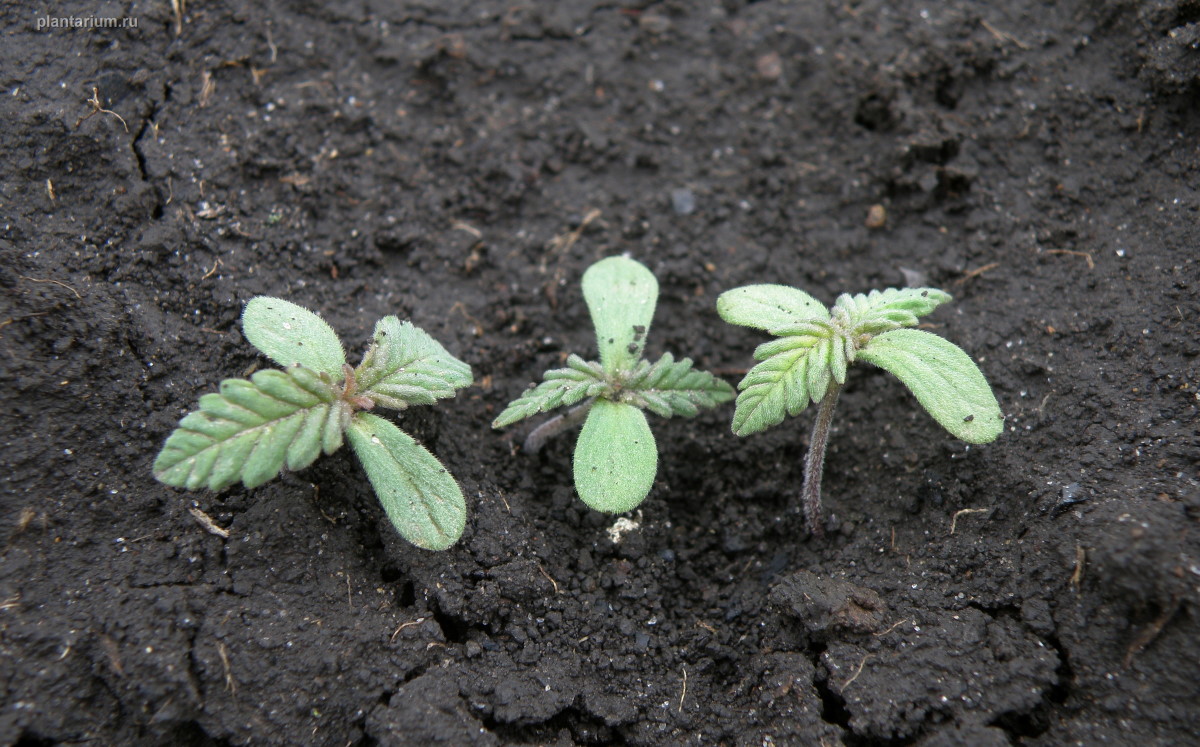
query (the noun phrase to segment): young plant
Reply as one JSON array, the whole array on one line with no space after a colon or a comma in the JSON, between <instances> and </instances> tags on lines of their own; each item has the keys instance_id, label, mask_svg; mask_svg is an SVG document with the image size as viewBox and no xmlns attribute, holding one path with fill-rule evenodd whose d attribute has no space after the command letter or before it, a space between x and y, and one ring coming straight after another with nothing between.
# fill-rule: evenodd
<instances>
[{"instance_id":1,"label":"young plant","mask_svg":"<svg viewBox=\"0 0 1200 747\"><path fill-rule=\"evenodd\" d=\"M601 362L585 361L574 353L567 358L567 367L544 372L544 381L508 405L492 425L499 429L535 414L563 406L576 406L532 431L525 441L524 450L535 453L547 438L583 421L583 427L574 450L573 471L575 488L584 502L601 512L620 513L633 509L646 498L657 473L657 446L642 409L664 417L696 415L701 408L710 408L734 398L732 386L708 373L694 369L689 358L676 361L669 352L653 364L642 358L646 336L657 304L658 286L653 274L639 262L623 257L610 257L591 266L582 277L583 292L597 335Z\"/></svg>"},{"instance_id":2,"label":"young plant","mask_svg":"<svg viewBox=\"0 0 1200 747\"><path fill-rule=\"evenodd\" d=\"M806 460L802 500L806 522L815 536L824 535L820 519L820 494L823 464L833 411L849 365L861 359L893 373L912 391L926 411L952 435L973 444L991 443L1002 431L1003 417L998 403L981 371L962 349L935 334L914 329L919 318L952 299L949 294L933 288L893 289L854 295L842 294L830 310L801 290L781 285L765 284L740 287L723 293L717 300L717 312L728 323L762 329L779 338L760 345L753 355L758 362L740 382L732 429L739 437L762 431L804 410L810 401L820 403Z\"/></svg>"},{"instance_id":3,"label":"young plant","mask_svg":"<svg viewBox=\"0 0 1200 747\"><path fill-rule=\"evenodd\" d=\"M156 479L171 486L220 490L240 480L251 489L277 476L283 468L297 471L310 465L320 453L333 454L347 436L392 524L404 538L423 549L444 550L457 540L465 527L465 501L457 483L434 456L388 420L367 412L377 406L399 410L449 397L473 382L470 367L449 354L436 340L410 323L389 315L377 322L371 345L357 369L347 363L342 344L330 326L317 315L297 305L276 298L256 297L247 304L242 319L245 338L284 369L261 370L248 379L223 380L219 392L202 395L198 409L185 416L165 443L152 468Z\"/></svg>"}]
</instances>

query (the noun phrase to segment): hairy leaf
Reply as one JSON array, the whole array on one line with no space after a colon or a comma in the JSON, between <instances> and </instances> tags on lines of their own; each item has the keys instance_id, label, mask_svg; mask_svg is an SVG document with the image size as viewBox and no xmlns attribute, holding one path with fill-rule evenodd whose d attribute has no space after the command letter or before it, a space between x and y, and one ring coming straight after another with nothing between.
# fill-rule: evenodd
<instances>
[{"instance_id":1,"label":"hairy leaf","mask_svg":"<svg viewBox=\"0 0 1200 747\"><path fill-rule=\"evenodd\" d=\"M591 408L577 442L573 462L574 484L582 500L594 509L610 513L620 513L633 509L644 500L653 484L657 469L658 456L655 442L643 412L635 406L598 399Z\"/></svg>"},{"instance_id":2,"label":"hairy leaf","mask_svg":"<svg viewBox=\"0 0 1200 747\"><path fill-rule=\"evenodd\" d=\"M623 400L650 410L663 417L681 416L691 417L697 414L700 408L712 408L733 398L735 392L729 384L707 372L694 369L692 361L687 358L676 361L669 352L652 365L643 361L633 376L626 382Z\"/></svg>"},{"instance_id":3,"label":"hairy leaf","mask_svg":"<svg viewBox=\"0 0 1200 747\"><path fill-rule=\"evenodd\" d=\"M331 453L341 446L344 426L349 417L349 408L337 398L328 377L294 365L285 371L266 370L255 373L251 380L231 379L221 383L220 392L202 395L198 410L187 414L166 441L153 466L154 477L166 484L194 489L205 486L217 491L240 480L250 489L276 476L285 466L294 471L310 465L321 452Z\"/></svg>"},{"instance_id":4,"label":"hairy leaf","mask_svg":"<svg viewBox=\"0 0 1200 747\"><path fill-rule=\"evenodd\" d=\"M908 387L934 419L953 435L967 442L979 444L994 441L1003 429L1003 415L996 399L982 373L966 352L943 338L921 330L901 329L877 335L857 353L859 357L892 373Z\"/></svg>"},{"instance_id":5,"label":"hairy leaf","mask_svg":"<svg viewBox=\"0 0 1200 747\"><path fill-rule=\"evenodd\" d=\"M571 406L586 398L599 395L608 387L603 377L603 370L599 364L585 361L573 353L568 359L568 367L550 370L544 373L544 381L536 387L531 387L517 399L511 402L492 424L492 428L501 428L541 412L545 412L560 406Z\"/></svg>"},{"instance_id":6,"label":"hairy leaf","mask_svg":"<svg viewBox=\"0 0 1200 747\"><path fill-rule=\"evenodd\" d=\"M421 548L433 550L446 549L457 541L465 527L466 510L464 497L457 483L435 456L389 421L378 416L359 411L353 418L347 432L350 442L390 520L402 537Z\"/></svg>"},{"instance_id":7,"label":"hairy leaf","mask_svg":"<svg viewBox=\"0 0 1200 747\"><path fill-rule=\"evenodd\" d=\"M652 273L640 263L629 258L617 256L608 258L592 265L584 274L582 281L583 292L596 331L601 361L604 371L611 376L631 368L641 357L646 335L653 317L658 295L658 284Z\"/></svg>"},{"instance_id":8,"label":"hairy leaf","mask_svg":"<svg viewBox=\"0 0 1200 747\"><path fill-rule=\"evenodd\" d=\"M346 360L342 344L333 329L318 315L293 303L277 298L258 296L248 302L242 315L243 331L246 339L263 353L282 366L287 367L297 365L319 373L326 373L336 381L341 381Z\"/></svg>"},{"instance_id":9,"label":"hairy leaf","mask_svg":"<svg viewBox=\"0 0 1200 747\"><path fill-rule=\"evenodd\" d=\"M785 337L760 345L754 356L762 361L750 370L737 387L741 390L737 400L731 429L736 435L743 436L764 430L781 422L786 415L795 416L807 407L810 400L819 401L824 395L833 373L831 361L844 349L836 338L813 336L805 334ZM844 363L841 372L844 378Z\"/></svg>"},{"instance_id":10,"label":"hairy leaf","mask_svg":"<svg viewBox=\"0 0 1200 747\"><path fill-rule=\"evenodd\" d=\"M355 374L359 392L386 407L402 409L410 405L434 403L438 399L454 396L456 389L468 386L473 382L470 366L454 357L435 339L409 322L401 322L396 316L388 316L378 322L374 332L372 344Z\"/></svg>"},{"instance_id":11,"label":"hairy leaf","mask_svg":"<svg viewBox=\"0 0 1200 747\"><path fill-rule=\"evenodd\" d=\"M844 294L837 299L834 308L835 316L844 315L848 323L846 328L853 330L853 334L877 334L898 328L916 326L919 317L930 313L940 305L952 300L951 295L935 288L910 288L898 289L890 288L883 291L873 290L868 294Z\"/></svg>"},{"instance_id":12,"label":"hairy leaf","mask_svg":"<svg viewBox=\"0 0 1200 747\"><path fill-rule=\"evenodd\" d=\"M831 317L824 305L806 293L795 288L774 284L759 284L736 288L722 293L717 300L717 310L722 319L731 324L773 331L782 327L790 327L809 321L826 321Z\"/></svg>"}]
</instances>

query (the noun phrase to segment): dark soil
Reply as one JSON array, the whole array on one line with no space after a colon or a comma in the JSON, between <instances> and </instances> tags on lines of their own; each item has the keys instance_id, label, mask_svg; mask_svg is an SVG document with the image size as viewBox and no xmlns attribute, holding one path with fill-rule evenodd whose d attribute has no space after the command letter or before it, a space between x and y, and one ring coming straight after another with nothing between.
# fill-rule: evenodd
<instances>
[{"instance_id":1,"label":"dark soil","mask_svg":"<svg viewBox=\"0 0 1200 747\"><path fill-rule=\"evenodd\" d=\"M0 540L0 744L905 745L1196 744L1200 702L1200 300L1200 51L1200 5L1190 0L752 2L192 2L178 20L167 0L54 4L55 15L137 17L137 29L36 29L41 8L5 4L0 59L0 369L3 375ZM720 323L713 306L720 291L756 281L793 284L830 303L839 292L922 283L952 291L956 301L926 319L980 361L1009 419L998 442L970 449L941 430L896 379L866 365L853 369L836 417L824 486L829 538L812 540L795 510L812 411L745 440L729 433L730 406L690 420L654 420L662 460L656 485L622 537L572 495L569 437L530 457L518 450L524 429L490 430L496 412L569 352L595 354L578 278L593 260L625 251L651 268L663 288L648 353L687 355L736 383L761 335ZM149 468L166 435L203 392L266 363L239 334L240 307L255 294L277 295L321 312L357 349L381 315L409 317L474 367L477 385L453 401L397 417L459 477L471 511L463 540L444 554L418 550L397 537L348 449L255 490L185 493L155 483ZM206 531L199 511L229 535Z\"/></svg>"}]
</instances>

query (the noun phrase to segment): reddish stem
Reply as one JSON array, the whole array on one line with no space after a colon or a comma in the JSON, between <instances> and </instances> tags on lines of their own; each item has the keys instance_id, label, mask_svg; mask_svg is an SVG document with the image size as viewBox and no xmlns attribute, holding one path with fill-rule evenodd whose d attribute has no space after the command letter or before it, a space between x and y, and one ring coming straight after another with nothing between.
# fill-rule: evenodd
<instances>
[{"instance_id":1,"label":"reddish stem","mask_svg":"<svg viewBox=\"0 0 1200 747\"><path fill-rule=\"evenodd\" d=\"M805 477L802 492L802 503L806 523L813 535L818 538L823 538L825 534L821 519L821 487L824 460L833 413L842 386L832 381L820 403L810 442L805 464Z\"/></svg>"}]
</instances>

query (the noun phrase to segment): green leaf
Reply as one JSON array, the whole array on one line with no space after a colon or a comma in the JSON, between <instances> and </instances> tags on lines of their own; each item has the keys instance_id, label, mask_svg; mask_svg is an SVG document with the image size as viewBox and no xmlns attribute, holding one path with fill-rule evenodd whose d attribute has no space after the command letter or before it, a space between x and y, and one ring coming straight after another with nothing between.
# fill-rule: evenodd
<instances>
[{"instance_id":1,"label":"green leaf","mask_svg":"<svg viewBox=\"0 0 1200 747\"><path fill-rule=\"evenodd\" d=\"M722 319L731 324L773 331L778 328L793 326L809 321L827 322L831 316L824 305L806 293L795 288L774 284L760 284L740 287L722 293L717 300L717 310Z\"/></svg>"},{"instance_id":2,"label":"green leaf","mask_svg":"<svg viewBox=\"0 0 1200 747\"><path fill-rule=\"evenodd\" d=\"M653 317L658 295L658 284L652 273L639 262L625 257L609 257L594 264L584 274L582 280L583 292L596 331L601 362L606 373L611 376L630 369L641 357L646 335Z\"/></svg>"},{"instance_id":3,"label":"green leaf","mask_svg":"<svg viewBox=\"0 0 1200 747\"><path fill-rule=\"evenodd\" d=\"M934 419L953 435L967 442L980 444L994 441L1003 429L1003 415L992 391L982 373L967 353L957 346L941 337L921 330L901 329L877 335L858 353L858 357L891 372L908 387Z\"/></svg>"},{"instance_id":4,"label":"green leaf","mask_svg":"<svg viewBox=\"0 0 1200 747\"><path fill-rule=\"evenodd\" d=\"M465 500L459 486L436 457L389 421L369 413L359 412L353 417L348 432L349 440L390 520L400 534L411 543L424 549L443 550L454 544L462 534L466 518Z\"/></svg>"},{"instance_id":5,"label":"green leaf","mask_svg":"<svg viewBox=\"0 0 1200 747\"><path fill-rule=\"evenodd\" d=\"M152 467L156 478L166 484L193 489L205 486L218 491L240 480L250 489L276 476L285 466L294 471L309 466L321 452L331 453L341 446L345 420L349 420L349 407L336 397L331 381L312 371L294 366L283 371L267 370L257 372L251 380L231 379L222 382L219 392L201 396L199 410L187 414L168 438Z\"/></svg>"},{"instance_id":6,"label":"green leaf","mask_svg":"<svg viewBox=\"0 0 1200 747\"><path fill-rule=\"evenodd\" d=\"M805 324L794 327L800 332L761 344L755 352L755 358L762 361L750 370L740 383L732 427L736 435L743 436L762 431L781 422L786 415L794 416L806 409L810 401L820 401L824 396L831 380L844 382L847 363L843 341L828 323Z\"/></svg>"},{"instance_id":7,"label":"green leaf","mask_svg":"<svg viewBox=\"0 0 1200 747\"><path fill-rule=\"evenodd\" d=\"M319 373L326 373L336 381L343 379L343 366L347 362L341 342L331 327L316 314L293 303L277 298L258 296L248 302L242 315L243 331L246 339L263 353L283 367L298 365Z\"/></svg>"},{"instance_id":8,"label":"green leaf","mask_svg":"<svg viewBox=\"0 0 1200 747\"><path fill-rule=\"evenodd\" d=\"M501 428L541 412L545 412L560 406L571 406L588 397L597 396L609 388L603 376L603 370L598 363L587 362L573 354L568 359L568 367L550 370L544 373L544 381L536 387L531 387L517 399L511 402L492 424L492 428Z\"/></svg>"},{"instance_id":9,"label":"green leaf","mask_svg":"<svg viewBox=\"0 0 1200 747\"><path fill-rule=\"evenodd\" d=\"M578 439L574 454L573 467L575 487L582 500L596 510L612 513L620 513L631 510L644 500L653 484L657 469L658 458L656 444L643 412L633 405L598 399L591 408Z\"/></svg>"},{"instance_id":10,"label":"green leaf","mask_svg":"<svg viewBox=\"0 0 1200 747\"><path fill-rule=\"evenodd\" d=\"M396 316L388 316L377 322L372 344L355 374L358 391L386 408L403 409L409 405L432 404L438 399L454 396L456 389L469 386L473 380L470 366L451 355L438 341L409 322L401 322Z\"/></svg>"},{"instance_id":11,"label":"green leaf","mask_svg":"<svg viewBox=\"0 0 1200 747\"><path fill-rule=\"evenodd\" d=\"M862 334L877 334L898 328L916 326L919 317L930 313L940 305L953 300L949 293L933 288L912 288L898 289L890 288L883 291L873 290L868 294L841 295L834 304L834 316L843 316L855 336Z\"/></svg>"},{"instance_id":12,"label":"green leaf","mask_svg":"<svg viewBox=\"0 0 1200 747\"><path fill-rule=\"evenodd\" d=\"M676 361L669 352L652 366L645 362L624 386L623 400L650 410L663 417L681 416L691 417L697 414L700 408L711 408L733 399L734 390L728 383L707 372L694 369L692 361L687 358Z\"/></svg>"}]
</instances>

